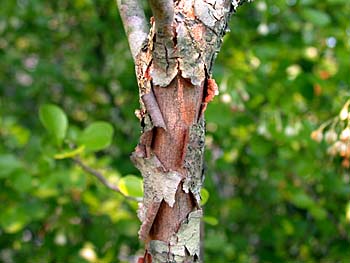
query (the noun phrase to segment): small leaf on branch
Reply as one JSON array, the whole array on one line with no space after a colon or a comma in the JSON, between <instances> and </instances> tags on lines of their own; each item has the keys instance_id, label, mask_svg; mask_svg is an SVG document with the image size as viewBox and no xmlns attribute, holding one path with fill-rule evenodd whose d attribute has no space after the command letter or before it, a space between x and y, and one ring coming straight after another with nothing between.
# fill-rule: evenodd
<instances>
[{"instance_id":1,"label":"small leaf on branch","mask_svg":"<svg viewBox=\"0 0 350 263\"><path fill-rule=\"evenodd\" d=\"M218 219L214 217L210 216L204 216L203 219L204 222L210 225L215 226L218 224Z\"/></svg>"},{"instance_id":2,"label":"small leaf on branch","mask_svg":"<svg viewBox=\"0 0 350 263\"><path fill-rule=\"evenodd\" d=\"M207 189L203 188L200 190L201 200L201 206L205 205L206 204L208 200L210 195Z\"/></svg>"},{"instance_id":3,"label":"small leaf on branch","mask_svg":"<svg viewBox=\"0 0 350 263\"><path fill-rule=\"evenodd\" d=\"M47 130L54 138L57 145L61 145L62 142L66 135L68 124L68 120L66 115L64 111L59 107L55 105L51 104L46 104L39 107L39 118L43 125Z\"/></svg>"},{"instance_id":4,"label":"small leaf on branch","mask_svg":"<svg viewBox=\"0 0 350 263\"><path fill-rule=\"evenodd\" d=\"M93 123L86 128L82 133L81 137L79 141L80 144L85 146L86 149L92 151L98 151L106 148L111 144L113 135L113 129L112 125L106 122L100 121Z\"/></svg>"},{"instance_id":5,"label":"small leaf on branch","mask_svg":"<svg viewBox=\"0 0 350 263\"><path fill-rule=\"evenodd\" d=\"M127 175L119 180L118 185L120 192L127 196L136 197L142 197L143 195L143 188L142 179L133 175Z\"/></svg>"}]
</instances>

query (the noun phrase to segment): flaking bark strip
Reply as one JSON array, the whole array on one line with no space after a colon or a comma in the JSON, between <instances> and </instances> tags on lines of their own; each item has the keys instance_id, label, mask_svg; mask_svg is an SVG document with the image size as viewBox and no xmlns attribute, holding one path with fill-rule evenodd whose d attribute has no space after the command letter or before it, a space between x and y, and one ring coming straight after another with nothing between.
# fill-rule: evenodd
<instances>
[{"instance_id":1,"label":"flaking bark strip","mask_svg":"<svg viewBox=\"0 0 350 263\"><path fill-rule=\"evenodd\" d=\"M152 91L151 91L148 93L143 95L142 98L143 101L147 111L149 114L151 118L151 120L154 126L157 127L164 128L162 129L166 130L166 125L163 118L162 114L159 108L158 104L154 95Z\"/></svg>"},{"instance_id":2,"label":"flaking bark strip","mask_svg":"<svg viewBox=\"0 0 350 263\"><path fill-rule=\"evenodd\" d=\"M147 236L150 229L157 214L160 202L163 200L171 207L173 207L175 200L175 195L179 184L183 177L178 172L172 171L167 171L156 156L152 155L148 158L147 158L135 151L132 155L131 159L135 165L140 171L143 177L144 181L143 180L144 192L143 203L141 209L138 213L142 222L141 230L139 234L143 239ZM155 207L157 207L157 211L155 211Z\"/></svg>"},{"instance_id":3,"label":"flaking bark strip","mask_svg":"<svg viewBox=\"0 0 350 263\"><path fill-rule=\"evenodd\" d=\"M182 223L177 234L173 236L170 245L170 251L174 256L175 262L184 262L180 261L189 254L194 260L199 259L200 249L200 223L202 216L202 210L198 210L191 212L188 216L187 222ZM196 260L192 262L197 262Z\"/></svg>"},{"instance_id":4,"label":"flaking bark strip","mask_svg":"<svg viewBox=\"0 0 350 263\"><path fill-rule=\"evenodd\" d=\"M155 202L151 202L147 208L147 209L144 207L142 203L139 203L137 214L142 223L138 232L139 238L142 240L146 240L156 217L161 204L161 202L157 201L153 201Z\"/></svg>"},{"instance_id":5,"label":"flaking bark strip","mask_svg":"<svg viewBox=\"0 0 350 263\"><path fill-rule=\"evenodd\" d=\"M177 233L171 237L170 243L162 241L156 240L152 240L150 243L149 252L152 257L152 262L159 263L168 263L173 262L180 263L195 262L199 262L200 244L200 223L202 216L202 210L197 210L190 213L186 221L182 223Z\"/></svg>"},{"instance_id":6,"label":"flaking bark strip","mask_svg":"<svg viewBox=\"0 0 350 263\"><path fill-rule=\"evenodd\" d=\"M195 198L199 207L200 201L200 191L204 177L203 174L203 164L205 141L205 124L204 117L201 117L197 124L193 124L190 128L188 138L186 153L184 160L184 167L187 172L186 177L183 184L183 189L187 194L190 190Z\"/></svg>"}]
</instances>

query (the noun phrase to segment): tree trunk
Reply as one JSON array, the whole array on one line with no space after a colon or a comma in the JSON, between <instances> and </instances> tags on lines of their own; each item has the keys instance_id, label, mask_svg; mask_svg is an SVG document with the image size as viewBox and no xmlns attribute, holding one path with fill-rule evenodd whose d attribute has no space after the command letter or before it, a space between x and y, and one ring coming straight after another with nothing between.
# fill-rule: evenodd
<instances>
[{"instance_id":1,"label":"tree trunk","mask_svg":"<svg viewBox=\"0 0 350 263\"><path fill-rule=\"evenodd\" d=\"M202 213L200 206L200 191L203 180L203 161L205 137L204 112L208 103L217 93L217 85L211 77L212 66L227 28L227 23L231 14L242 1L178 0L149 0L154 17L151 20L151 30L142 43L135 43L135 34L144 34L145 28L136 18L143 18L140 9L135 8L135 1L118 1L119 7L134 57L139 88L141 108L137 113L142 125L142 134L138 145L130 158L142 174L144 181L144 199L137 212L142 223L139 233L140 238L145 241L146 250L145 255L139 262L200 262L200 224Z\"/></svg>"}]
</instances>

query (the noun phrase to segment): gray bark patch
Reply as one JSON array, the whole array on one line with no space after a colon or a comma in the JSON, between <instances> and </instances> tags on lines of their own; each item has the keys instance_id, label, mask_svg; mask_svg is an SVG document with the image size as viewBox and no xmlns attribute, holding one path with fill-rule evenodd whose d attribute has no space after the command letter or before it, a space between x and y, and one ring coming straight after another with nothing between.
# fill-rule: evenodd
<instances>
[{"instance_id":1,"label":"gray bark patch","mask_svg":"<svg viewBox=\"0 0 350 263\"><path fill-rule=\"evenodd\" d=\"M203 177L203 161L205 141L205 124L203 116L197 124L193 124L190 128L189 132L187 148L185 157L184 162L184 166L187 171L187 175L183 185L183 189L187 194L190 190L195 198L199 206L200 203L200 190L202 185Z\"/></svg>"}]
</instances>

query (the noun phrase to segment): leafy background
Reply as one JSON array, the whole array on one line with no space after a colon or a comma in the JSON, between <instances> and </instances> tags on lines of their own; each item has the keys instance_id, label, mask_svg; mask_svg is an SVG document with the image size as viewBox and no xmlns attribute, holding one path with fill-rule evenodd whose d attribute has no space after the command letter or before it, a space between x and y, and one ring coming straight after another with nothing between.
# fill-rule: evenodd
<instances>
[{"instance_id":1,"label":"leafy background","mask_svg":"<svg viewBox=\"0 0 350 263\"><path fill-rule=\"evenodd\" d=\"M220 94L207 109L207 168L205 186L211 196L205 206L205 262L350 262L350 182L349 170L340 157L327 155L328 143L310 140L310 134L325 121L337 115L350 95L350 26L349 22L350 4L348 0L257 0L241 7L231 22L231 31L224 39L224 44L215 66L214 75L220 86ZM121 179L140 177L128 158L137 142L140 127L133 111L138 107L138 97L133 65L120 19L113 0L39 1L18 0L2 2L0 13L0 262L73 262L127 262L143 249L136 237L139 224L135 211L136 203L108 189L80 168L69 158L60 160L53 157L68 150L76 142L83 144L88 127L102 121L113 124L113 140L89 149L83 149L82 158L86 163L102 172L114 183ZM39 107L48 103L57 104L65 113L69 122L64 141L47 132L39 116Z\"/></svg>"}]
</instances>

